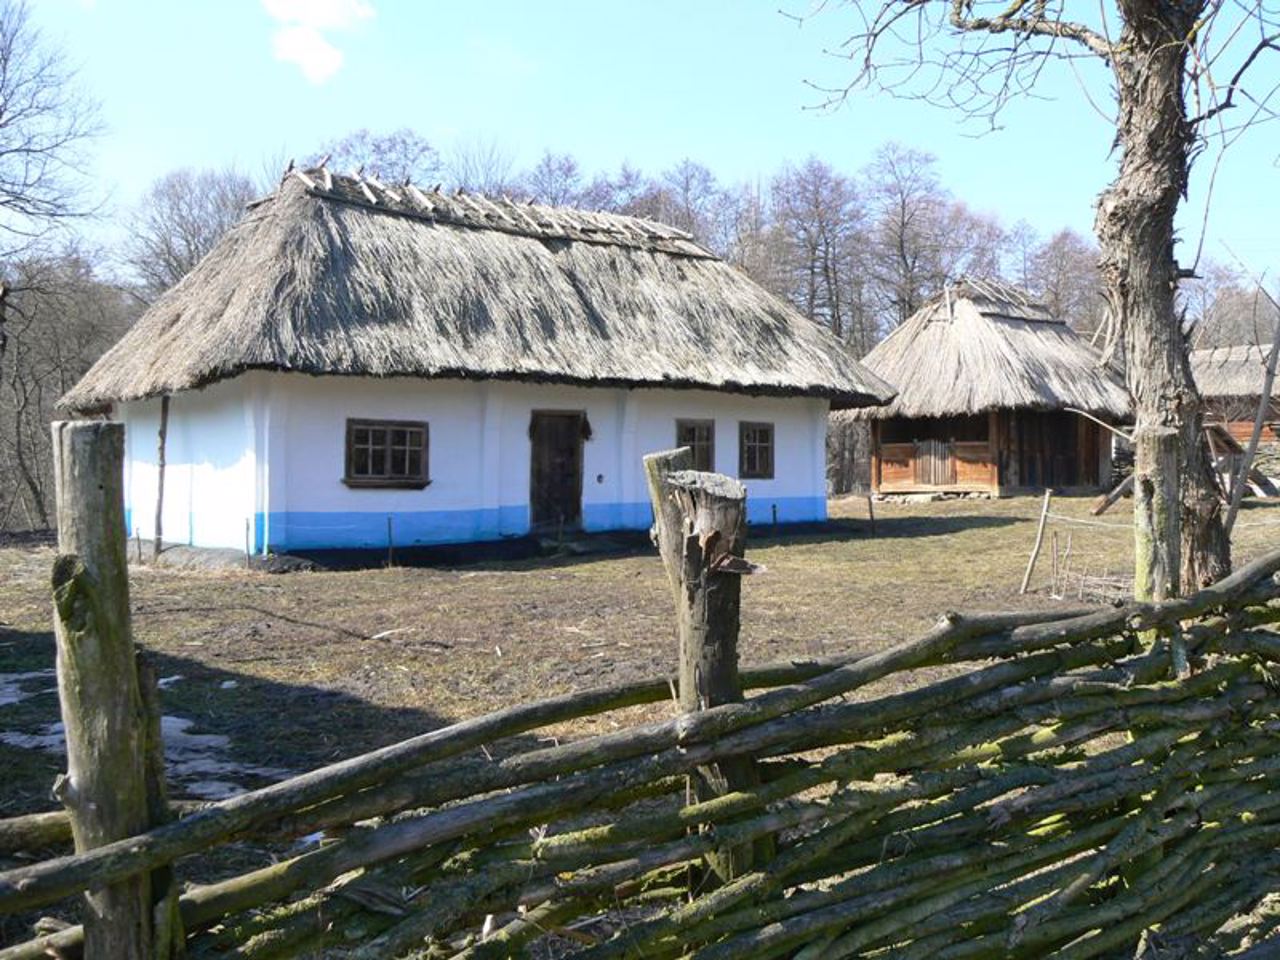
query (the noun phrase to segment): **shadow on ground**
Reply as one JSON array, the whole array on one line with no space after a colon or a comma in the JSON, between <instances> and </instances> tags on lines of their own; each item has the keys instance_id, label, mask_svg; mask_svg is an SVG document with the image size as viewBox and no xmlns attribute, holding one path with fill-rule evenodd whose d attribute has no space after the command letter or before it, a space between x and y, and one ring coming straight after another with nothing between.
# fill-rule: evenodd
<instances>
[{"instance_id":1,"label":"shadow on ground","mask_svg":"<svg viewBox=\"0 0 1280 960\"><path fill-rule=\"evenodd\" d=\"M159 680L162 713L171 719L165 730L173 796L209 799L256 787L442 727L447 721L420 708L378 706L346 691L269 680L212 666L197 659L145 650ZM64 768L55 677L53 634L0 628L0 690L9 694L0 699L0 763L9 785L0 795L0 817L54 808L49 792L54 776Z\"/></svg>"}]
</instances>

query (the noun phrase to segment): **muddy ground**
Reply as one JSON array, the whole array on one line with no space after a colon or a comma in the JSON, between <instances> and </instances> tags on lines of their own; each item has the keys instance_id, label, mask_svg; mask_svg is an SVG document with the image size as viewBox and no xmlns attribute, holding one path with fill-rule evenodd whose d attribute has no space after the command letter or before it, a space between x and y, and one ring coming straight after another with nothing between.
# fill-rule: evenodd
<instances>
[{"instance_id":1,"label":"muddy ground","mask_svg":"<svg viewBox=\"0 0 1280 960\"><path fill-rule=\"evenodd\" d=\"M166 716L196 745L194 765L175 786L177 795L203 796L259 784L284 771L300 771L518 701L605 683L657 675L672 667L674 657L669 594L655 552L638 548L622 554L276 575L238 570L133 569L131 584L136 639L156 661ZM826 530L783 536L753 530L748 553L768 571L744 582L743 661L873 650L920 633L943 611L1012 608L1067 602L1047 596L1048 555L1036 575L1040 590L1024 598L1016 594L1041 507L1037 498L876 505L876 534L872 537L865 499L836 501ZM38 538L0 544L0 771L0 817L52 806L47 792L61 761L38 745L57 737L48 585L53 545ZM1127 504L1119 505L1097 526L1054 524L1061 548L1072 531L1072 569L1124 573L1131 557ZM1237 556L1243 560L1280 541L1280 504L1247 508L1237 538ZM1085 519L1090 500L1055 499L1054 512ZM567 732L584 733L616 722L605 718Z\"/></svg>"}]
</instances>

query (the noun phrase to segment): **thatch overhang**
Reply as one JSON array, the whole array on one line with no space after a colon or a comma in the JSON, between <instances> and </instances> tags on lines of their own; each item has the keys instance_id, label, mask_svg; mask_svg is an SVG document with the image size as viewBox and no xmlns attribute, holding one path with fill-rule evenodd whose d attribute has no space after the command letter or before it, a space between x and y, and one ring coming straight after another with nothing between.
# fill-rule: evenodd
<instances>
[{"instance_id":1,"label":"thatch overhang","mask_svg":"<svg viewBox=\"0 0 1280 960\"><path fill-rule=\"evenodd\" d=\"M1191 351L1190 358L1192 373L1201 396L1207 399L1258 399L1261 395L1269 347L1257 345L1238 345ZM1280 400L1280 376L1271 390L1273 399Z\"/></svg>"},{"instance_id":2,"label":"thatch overhang","mask_svg":"<svg viewBox=\"0 0 1280 960\"><path fill-rule=\"evenodd\" d=\"M371 178L341 177L321 169L288 173L277 192L256 204L187 277L157 301L60 402L65 409L86 409L194 389L253 370L291 371L317 375L509 380L602 386L708 389L753 394L828 398L836 409L885 403L894 390L864 368L841 342L678 230L643 219L384 185Z\"/></svg>"},{"instance_id":3,"label":"thatch overhang","mask_svg":"<svg viewBox=\"0 0 1280 960\"><path fill-rule=\"evenodd\" d=\"M1024 409L1046 411L1074 408L1102 417L1125 418L1131 408L1126 388L1100 364L1098 354L1062 321L1015 287L990 280L964 279L950 286L904 322L862 360L865 366L898 389L898 396L888 405L850 412L849 416L868 419L944 417L981 414L993 410Z\"/></svg>"}]
</instances>

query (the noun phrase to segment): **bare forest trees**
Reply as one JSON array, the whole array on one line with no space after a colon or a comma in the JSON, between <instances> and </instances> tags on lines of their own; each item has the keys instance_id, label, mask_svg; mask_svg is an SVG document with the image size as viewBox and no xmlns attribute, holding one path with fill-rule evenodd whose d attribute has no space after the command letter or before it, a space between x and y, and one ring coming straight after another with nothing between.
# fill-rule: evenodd
<instances>
[{"instance_id":1,"label":"bare forest trees","mask_svg":"<svg viewBox=\"0 0 1280 960\"><path fill-rule=\"evenodd\" d=\"M849 341L859 355L867 353L877 340L876 325L869 303L868 253L871 247L866 213L853 181L813 156L798 167L785 167L772 181L772 199L780 258L775 292L785 295L805 316L830 328L835 335Z\"/></svg>"},{"instance_id":2,"label":"bare forest trees","mask_svg":"<svg viewBox=\"0 0 1280 960\"><path fill-rule=\"evenodd\" d=\"M9 267L10 280L19 292L10 308L11 343L0 368L0 530L49 527L53 493L49 426L56 401L85 373L90 365L126 330L136 313L136 303L119 288L98 278L91 259L74 247L24 258Z\"/></svg>"},{"instance_id":3,"label":"bare forest trees","mask_svg":"<svg viewBox=\"0 0 1280 960\"><path fill-rule=\"evenodd\" d=\"M1136 406L1135 559L1136 591L1140 597L1159 599L1219 578L1229 567L1229 548L1202 437L1199 400L1191 377L1176 298L1178 284L1190 271L1174 259L1174 220L1196 152L1229 116L1232 127L1275 114L1268 105L1275 91L1274 73L1254 91L1250 82L1267 76L1256 65L1280 52L1280 28L1274 8L1262 3L1212 4L1206 1L1119 0L1088 9L1061 1L1032 3L971 0L912 0L851 5L851 27L842 46L855 66L852 87L860 83L990 119L1011 99L1030 93L1050 61L1090 57L1109 74L1119 163L1115 179L1099 201L1095 225L1108 304L1123 342L1129 387Z\"/></svg>"},{"instance_id":4,"label":"bare forest trees","mask_svg":"<svg viewBox=\"0 0 1280 960\"><path fill-rule=\"evenodd\" d=\"M162 177L153 184L130 217L130 235L126 245L125 260L141 281L141 296L148 301L155 299L189 272L225 233L242 218L247 204L260 193L252 180L234 169L216 170L179 169Z\"/></svg>"},{"instance_id":5,"label":"bare forest trees","mask_svg":"<svg viewBox=\"0 0 1280 960\"><path fill-rule=\"evenodd\" d=\"M47 45L30 22L27 6L15 0L0 0L0 257L5 261L35 249L63 223L90 212L83 189L83 149L97 131L96 107L80 95L73 72L60 51ZM6 324L10 295L17 292L12 278L0 276L0 361L2 365L9 340Z\"/></svg>"},{"instance_id":6,"label":"bare forest trees","mask_svg":"<svg viewBox=\"0 0 1280 960\"><path fill-rule=\"evenodd\" d=\"M66 227L94 210L83 176L84 153L97 128L96 107L81 94L73 71L57 48L49 45L32 25L25 3L0 0L0 528L48 526L52 493L47 424L55 401L123 329L127 310L118 291L99 285L84 254L68 244Z\"/></svg>"}]
</instances>

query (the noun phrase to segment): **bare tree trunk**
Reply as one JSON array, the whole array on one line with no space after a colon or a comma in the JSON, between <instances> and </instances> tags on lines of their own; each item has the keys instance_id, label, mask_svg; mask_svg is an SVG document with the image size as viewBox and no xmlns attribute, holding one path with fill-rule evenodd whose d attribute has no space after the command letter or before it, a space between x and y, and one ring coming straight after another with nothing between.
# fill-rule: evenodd
<instances>
[{"instance_id":1,"label":"bare tree trunk","mask_svg":"<svg viewBox=\"0 0 1280 960\"><path fill-rule=\"evenodd\" d=\"M1118 106L1117 129L1122 152L1120 172L1099 201L1096 223L1108 300L1125 338L1128 383L1135 403L1135 594L1143 600L1178 596L1184 572L1198 579L1230 567L1219 511L1206 508L1205 476L1208 466L1203 453L1197 396L1186 360L1186 346L1174 300L1180 273L1173 252L1175 212L1185 190L1194 134L1186 112L1182 86L1186 65L1187 43L1202 4L1169 5L1152 0L1121 0L1125 26L1114 62Z\"/></svg>"}]
</instances>

